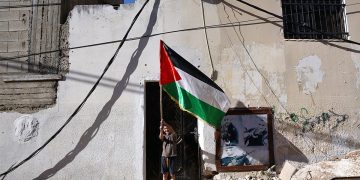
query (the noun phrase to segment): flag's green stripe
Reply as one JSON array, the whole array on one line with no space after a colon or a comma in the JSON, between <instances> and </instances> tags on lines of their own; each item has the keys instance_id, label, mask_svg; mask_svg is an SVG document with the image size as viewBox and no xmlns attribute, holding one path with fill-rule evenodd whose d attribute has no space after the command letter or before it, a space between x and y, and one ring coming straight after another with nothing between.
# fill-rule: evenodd
<instances>
[{"instance_id":1,"label":"flag's green stripe","mask_svg":"<svg viewBox=\"0 0 360 180\"><path fill-rule=\"evenodd\" d=\"M225 114L224 112L202 101L183 89L175 82L163 86L164 90L171 96L178 101L179 105L184 109L187 110L196 115L211 125L218 127L221 125L221 121Z\"/></svg>"}]
</instances>

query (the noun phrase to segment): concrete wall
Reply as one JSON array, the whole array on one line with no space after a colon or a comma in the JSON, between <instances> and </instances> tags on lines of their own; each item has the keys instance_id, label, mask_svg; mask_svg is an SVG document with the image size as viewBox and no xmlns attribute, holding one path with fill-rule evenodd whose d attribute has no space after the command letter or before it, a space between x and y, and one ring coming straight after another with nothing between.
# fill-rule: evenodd
<instances>
[{"instance_id":1,"label":"concrete wall","mask_svg":"<svg viewBox=\"0 0 360 180\"><path fill-rule=\"evenodd\" d=\"M216 82L221 86L230 98L232 107L251 107L266 106L275 108L274 137L276 163L280 168L286 159L300 165L333 158L360 146L359 137L359 73L359 47L345 43L333 42L329 44L313 41L297 41L283 40L282 23L277 18L263 19L270 17L233 0L227 1L208 1L204 3L207 26L223 24L233 26L209 28L208 33L214 67L218 74ZM165 34L126 42L99 86L79 113L57 138L33 159L8 176L9 179L47 178L60 179L143 179L145 170L144 148L144 81L159 79L159 39L163 40L176 51L210 77L213 70L208 54L204 30L197 28L203 26L202 14L200 1L181 0L169 0L165 1L153 0L147 6L128 37L135 37L159 33ZM66 76L66 80L59 83L57 101L54 107L28 115L17 113L1 113L0 138L1 170L5 170L13 163L21 159L38 147L60 127L86 95L115 51L117 43L73 50L69 51L70 72ZM69 43L71 47L121 39L135 14L145 0L140 0L132 5L122 5L117 11L110 6L77 6L72 12L69 21ZM215 146L214 137L214 129L199 121L200 142L203 152L204 169L209 170L216 170L214 163ZM315 120L325 112L333 116L322 125L316 124L314 129L306 129L302 132L301 108L306 108L308 115L303 110L302 115ZM351 40L360 41L358 14L350 14L348 18ZM280 0L261 1L256 0L251 2L276 14L281 14ZM332 114L329 110L347 117L345 121L338 124L334 123L339 116ZM299 115L299 121L295 122L288 118L286 111ZM221 173L216 179L238 176L238 173ZM347 10L356 11L359 6L350 6ZM22 124L28 124L27 129L18 128ZM195 28L187 31L171 32L190 28ZM356 3L350 0L346 3Z\"/></svg>"}]
</instances>

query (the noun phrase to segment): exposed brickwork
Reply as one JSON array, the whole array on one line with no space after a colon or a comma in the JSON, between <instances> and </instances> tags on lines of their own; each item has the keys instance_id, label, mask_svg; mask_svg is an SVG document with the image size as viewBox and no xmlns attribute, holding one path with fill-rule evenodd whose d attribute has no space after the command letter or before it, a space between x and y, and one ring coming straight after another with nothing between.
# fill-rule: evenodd
<instances>
[{"instance_id":1,"label":"exposed brickwork","mask_svg":"<svg viewBox=\"0 0 360 180\"><path fill-rule=\"evenodd\" d=\"M28 7L0 9L0 59L26 55L41 52L59 49L60 6L41 6L33 8ZM54 104L56 100L56 79L52 80L28 82L17 81L15 82L4 82L4 77L9 75L13 76L21 74L40 74L56 73L59 62L59 53L53 53L43 55L20 58L6 61L0 60L0 111L14 111L23 112L36 111L42 108L48 107ZM29 5L33 4L31 0L0 0L0 6L6 6ZM50 3L50 0L37 0L37 4L45 4ZM51 3L58 3L62 0L51 0Z\"/></svg>"},{"instance_id":2,"label":"exposed brickwork","mask_svg":"<svg viewBox=\"0 0 360 180\"><path fill-rule=\"evenodd\" d=\"M10 83L0 82L0 111L11 111L15 110L19 112L27 112L36 111L42 108L48 107L54 104L56 99L56 90L57 82L52 82L46 81L48 82L12 82Z\"/></svg>"},{"instance_id":3,"label":"exposed brickwork","mask_svg":"<svg viewBox=\"0 0 360 180\"><path fill-rule=\"evenodd\" d=\"M26 9L22 8L10 8L6 9L1 9L0 14L0 58L17 56L21 53L29 53L29 36L31 31L30 27L31 13L29 8ZM27 59L21 59L21 60L1 62L0 66L0 74L12 72L26 72L28 71L26 63ZM32 1L28 0L0 0L0 5L3 6L26 5L30 5ZM14 56L8 56L12 54Z\"/></svg>"}]
</instances>

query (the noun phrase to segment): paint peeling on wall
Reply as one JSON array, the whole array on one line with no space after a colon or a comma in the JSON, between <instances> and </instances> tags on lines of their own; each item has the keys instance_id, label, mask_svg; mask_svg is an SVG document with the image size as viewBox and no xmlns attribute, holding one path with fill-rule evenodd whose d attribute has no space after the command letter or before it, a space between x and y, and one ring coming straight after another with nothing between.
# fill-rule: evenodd
<instances>
[{"instance_id":1,"label":"paint peeling on wall","mask_svg":"<svg viewBox=\"0 0 360 180\"><path fill-rule=\"evenodd\" d=\"M37 119L30 115L25 115L18 118L14 121L15 131L15 135L16 139L20 142L26 142L30 140L38 135L39 123Z\"/></svg>"},{"instance_id":2,"label":"paint peeling on wall","mask_svg":"<svg viewBox=\"0 0 360 180\"><path fill-rule=\"evenodd\" d=\"M324 72L322 72L320 68L321 66L321 60L318 56L314 55L315 56L309 56L304 58L300 60L298 66L296 67L297 79L300 88L302 88L303 92L306 94L310 94L315 92L317 88L319 83L322 82L323 76L324 76Z\"/></svg>"},{"instance_id":3,"label":"paint peeling on wall","mask_svg":"<svg viewBox=\"0 0 360 180\"><path fill-rule=\"evenodd\" d=\"M358 53L351 53L351 57L357 71L356 76L356 87L359 88L360 88L360 54ZM360 50L360 46L356 46L354 44L352 48L358 50Z\"/></svg>"},{"instance_id":4,"label":"paint peeling on wall","mask_svg":"<svg viewBox=\"0 0 360 180\"><path fill-rule=\"evenodd\" d=\"M254 97L261 97L260 95L262 88L262 78L260 74L255 70L250 70L249 72L248 70L248 75L245 76L245 95L247 96Z\"/></svg>"},{"instance_id":5,"label":"paint peeling on wall","mask_svg":"<svg viewBox=\"0 0 360 180\"><path fill-rule=\"evenodd\" d=\"M270 73L269 76L269 83L272 89L279 99L282 105L286 105L287 101L286 87L285 86L284 82L284 78L281 74L277 73Z\"/></svg>"},{"instance_id":6,"label":"paint peeling on wall","mask_svg":"<svg viewBox=\"0 0 360 180\"><path fill-rule=\"evenodd\" d=\"M252 67L254 66L252 60L254 60L255 64L262 70L269 72L285 72L286 70L284 54L284 49L282 45L278 44L271 45L267 45L256 43L255 44L254 42L246 46L251 56L251 59L249 56L246 52L243 52L243 56L242 58L244 63L247 64Z\"/></svg>"},{"instance_id":7,"label":"paint peeling on wall","mask_svg":"<svg viewBox=\"0 0 360 180\"><path fill-rule=\"evenodd\" d=\"M360 59L353 59L354 65L355 63L355 67L357 70L356 76L357 78L356 83L356 87L359 88L360 86Z\"/></svg>"}]
</instances>

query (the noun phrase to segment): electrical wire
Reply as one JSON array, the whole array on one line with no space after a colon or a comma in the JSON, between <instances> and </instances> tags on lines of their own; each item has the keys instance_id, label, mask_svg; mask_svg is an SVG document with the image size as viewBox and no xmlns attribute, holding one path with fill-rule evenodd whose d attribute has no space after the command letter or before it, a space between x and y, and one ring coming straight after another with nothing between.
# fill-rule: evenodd
<instances>
[{"instance_id":1,"label":"electrical wire","mask_svg":"<svg viewBox=\"0 0 360 180\"><path fill-rule=\"evenodd\" d=\"M90 47L103 45L117 43L121 42L123 40L116 40L114 41L110 41L99 43L92 44L80 46L73 47L67 48L62 48L54 50L48 51L44 51L36 53L11 57L1 57L0 61L4 61L11 60L28 57L33 56L58 52L60 52L64 50L70 50L84 48ZM142 38L146 38L161 35L173 33L189 31L205 29L202 26L201 27L197 27L184 29L177 30L151 34L142 36L125 39L125 41L129 41L138 40ZM216 25L206 26L206 28L210 29L215 28L230 27L236 25L234 26L240 25L240 21L237 25L234 23L228 23ZM254 19L250 20L242 21L241 23L257 21L259 19ZM266 19L270 19L272 17L270 17ZM248 24L243 24L246 25Z\"/></svg>"},{"instance_id":2,"label":"electrical wire","mask_svg":"<svg viewBox=\"0 0 360 180\"><path fill-rule=\"evenodd\" d=\"M115 41L111 41L100 43L75 47L69 48L64 48L55 50L39 52L40 53L33 53L31 54L12 57L6 58L1 58L0 61L12 60L27 57L39 55L44 54L59 52L63 50L68 50L84 48L89 47L102 45L121 42L121 40L117 40ZM214 68L211 54L208 41L207 34L207 28L214 28L214 26L205 26L205 19L203 19L204 26L201 28L200 27L196 28L192 28L180 30L172 31L161 33L154 34L138 37L127 39L125 40L128 41L140 39L144 37L148 37L165 34L169 33L185 31L202 29L203 28L205 29L205 34L206 36L208 49L212 67L213 68L213 72L215 71ZM237 0L237 1L245 4L251 7L271 15L282 20L284 20L285 19L281 16L273 13L241 0ZM326 36L332 37L337 39L338 37L332 36L334 35L324 33L314 29L309 26L308 25L307 27L305 23L292 23L295 24L295 25L308 28L318 33L320 33ZM346 42L360 45L360 43L358 42L353 41L345 39L341 39ZM203 10L203 17L205 16ZM216 26L219 27L224 27L222 26ZM203 5L202 3L202 7L203 9ZM273 17L268 17L271 18Z\"/></svg>"},{"instance_id":3,"label":"electrical wire","mask_svg":"<svg viewBox=\"0 0 360 180\"><path fill-rule=\"evenodd\" d=\"M241 36L243 40L244 41L241 41L237 33L236 31L236 33L238 37L241 42L242 45L250 59L255 68L260 75L261 75L269 89L276 99L280 105L287 113L287 114L291 114L289 112L284 106L281 102L279 98L276 94L272 87L271 86L268 80L263 73L262 73L257 65L254 60L245 44L245 39L239 27L239 31ZM237 21L239 21L235 15L235 13L234 16L235 17ZM234 13L234 12L233 8L231 8L233 12Z\"/></svg>"},{"instance_id":4,"label":"electrical wire","mask_svg":"<svg viewBox=\"0 0 360 180\"><path fill-rule=\"evenodd\" d=\"M245 40L243 35L240 29L240 25L239 27L239 31L241 36L243 40L241 40L235 28L234 27L236 26L232 26L237 36L237 37L241 42L243 46L251 60L254 64L258 72L265 81L269 81L266 78L260 71L257 67L256 63L254 62L252 57L245 45ZM264 99L266 103L270 106L272 106L271 105L264 94L263 96L263 94L258 87L257 87L252 78L247 71L244 66L236 50L233 51L235 51L235 55L239 58L240 63L244 70L247 75L254 85L254 86ZM271 91L278 101L281 107L285 110L288 115L290 114L288 110L283 106L278 97L274 92L270 86L271 85L267 84L268 87ZM294 148L292 144L288 141L286 141L292 149L301 154L302 152L298 149ZM226 13L228 21L231 23L233 22L230 20L229 15L226 11L224 3L223 4L224 8L224 12ZM229 41L232 45L233 48L234 46L231 39L228 34L229 33L226 33ZM236 18L236 16L232 7L229 7L232 9L234 17L235 17L238 22L240 21ZM300 157L299 155L296 156Z\"/></svg>"},{"instance_id":5,"label":"electrical wire","mask_svg":"<svg viewBox=\"0 0 360 180\"><path fill-rule=\"evenodd\" d=\"M328 33L325 33L321 31L317 30L314 28L308 25L304 22L292 22L290 23L298 26L307 28L317 33L319 33L325 36L337 39L339 39L338 37ZM271 15L278 18L282 20L284 20L283 16L278 15L274 13L268 11L252 4L244 1L242 0L236 0L239 2L251 7L255 9ZM360 43L355 41L350 40L342 38L340 39L348 43L360 45Z\"/></svg>"},{"instance_id":6,"label":"electrical wire","mask_svg":"<svg viewBox=\"0 0 360 180\"><path fill-rule=\"evenodd\" d=\"M201 1L202 14L203 26L205 34L206 42L209 56L211 64L212 70L211 79L214 80L215 80L217 75L216 74L216 70L215 70L212 57L209 44L208 37L206 24L205 13L204 9L203 0L199 0Z\"/></svg>"},{"instance_id":7,"label":"electrical wire","mask_svg":"<svg viewBox=\"0 0 360 180\"><path fill-rule=\"evenodd\" d=\"M256 89L261 95L265 101L270 107L271 105L270 103L265 96L260 90L258 86L256 84L252 77L247 70L246 68L245 70L245 66L241 60L241 59L237 52L239 52L233 48L235 47L228 33L225 33L228 40L231 44L231 46L232 48L235 53L235 55L239 60L241 67L244 71L248 78L249 78L253 85ZM231 23L234 23L230 20L229 15L226 11L224 3L223 2L224 11L227 16L228 21ZM239 37L234 27L235 26L232 26L238 37L239 39ZM221 22L221 19L220 20Z\"/></svg>"},{"instance_id":8,"label":"electrical wire","mask_svg":"<svg viewBox=\"0 0 360 180\"><path fill-rule=\"evenodd\" d=\"M130 31L141 13L145 7L149 0L146 0L145 2L132 21L132 22L125 34L122 41L121 42L116 50L114 54L107 64L103 71L101 75L88 93L85 98L70 116L66 121L45 143L26 158L19 163L14 166L9 168L7 171L0 174L0 177L5 176L16 169L23 164L34 157L36 155L58 135L63 129L75 116L81 109L87 100L91 95L94 91L105 74L111 65L114 61L119 51L123 45Z\"/></svg>"},{"instance_id":9,"label":"electrical wire","mask_svg":"<svg viewBox=\"0 0 360 180\"><path fill-rule=\"evenodd\" d=\"M8 9L17 8L32 7L36 7L51 6L60 6L63 4L61 3L43 3L45 4L40 4L24 5L20 5L4 6L0 6L0 9ZM117 5L105 4L88 4L91 5L110 5L114 7L120 7L121 4ZM81 5L85 5L83 4L78 4Z\"/></svg>"},{"instance_id":10,"label":"electrical wire","mask_svg":"<svg viewBox=\"0 0 360 180\"><path fill-rule=\"evenodd\" d=\"M29 7L34 7L49 6L54 6L63 5L60 3L46 3L48 4L44 3L46 4L39 4L25 5L21 5L5 6L0 6L0 9L18 8ZM351 4L344 4L344 6L349 6L360 5L360 3L355 3ZM113 5L111 6L118 7L119 7L119 5Z\"/></svg>"},{"instance_id":11,"label":"electrical wire","mask_svg":"<svg viewBox=\"0 0 360 180\"><path fill-rule=\"evenodd\" d=\"M236 30L233 25L233 28L236 34L238 39L240 40L242 45L246 52L256 69L258 73L259 73L266 83L266 84L272 93L279 103L282 108L284 109L288 116L289 115L291 114L289 112L281 102L279 98L275 93L268 82L267 78L261 73L258 67L254 61L250 53L245 44L245 39L240 29L240 25L238 31L239 31L241 36L243 40L241 40ZM271 105L267 99L262 93L259 89L255 84L251 77L247 72L246 69L245 71L249 77L252 81L257 90L263 97L266 103L270 106L272 106ZM288 141L286 141L292 149L297 152L302 153L299 149L294 148L292 144ZM227 18L230 23L232 23L232 22L229 17L229 14L226 12L224 3L223 2L224 8L224 10L228 17ZM239 21L236 16L233 8L231 6L230 8L232 9L233 15L236 19L239 23ZM234 45L228 35L228 39L232 46L233 47ZM235 50L235 52L236 56L240 59L238 55ZM241 63L243 67L243 65L241 61L241 59L240 62ZM300 157L299 155L296 156Z\"/></svg>"}]
</instances>

